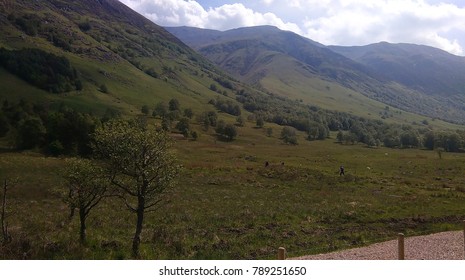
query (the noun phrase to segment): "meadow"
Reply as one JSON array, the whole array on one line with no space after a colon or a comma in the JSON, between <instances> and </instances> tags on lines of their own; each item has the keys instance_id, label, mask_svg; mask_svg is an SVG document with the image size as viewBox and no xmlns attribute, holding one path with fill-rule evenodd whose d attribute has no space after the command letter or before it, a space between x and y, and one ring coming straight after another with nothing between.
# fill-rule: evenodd
<instances>
[{"instance_id":1,"label":"meadow","mask_svg":"<svg viewBox=\"0 0 465 280\"><path fill-rule=\"evenodd\" d=\"M363 145L342 145L335 142L335 136L324 141L306 141L303 134L298 136L299 145L285 145L279 138L279 127L269 124L265 127L273 127L273 136L267 136L264 129L255 128L251 122L238 129L238 138L230 143L217 140L212 131L202 133L197 141L177 140L175 150L183 169L167 201L161 207L147 215L141 247L141 257L147 259L275 259L278 246L286 247L290 257L332 251L361 246L395 238L397 233L402 232L408 236L459 229L465 216L465 191L463 173L465 154L443 153L440 158L437 152L414 149L367 148ZM12 182L8 195L9 228L13 241L0 249L0 259L126 259L131 257L130 244L134 229L135 218L118 199L108 199L91 212L88 222L88 244L79 244L79 222L77 217L69 221L69 210L63 200L66 191L62 177L64 158L45 157L33 152L16 153L5 151L0 154L0 177ZM345 165L346 176L339 176L339 165Z\"/></svg>"}]
</instances>

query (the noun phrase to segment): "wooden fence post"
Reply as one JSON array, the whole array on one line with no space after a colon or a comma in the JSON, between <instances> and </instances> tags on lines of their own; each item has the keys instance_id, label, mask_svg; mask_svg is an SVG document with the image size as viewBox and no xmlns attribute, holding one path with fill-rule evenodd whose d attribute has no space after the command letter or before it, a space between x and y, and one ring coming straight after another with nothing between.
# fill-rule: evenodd
<instances>
[{"instance_id":1,"label":"wooden fence post","mask_svg":"<svg viewBox=\"0 0 465 280\"><path fill-rule=\"evenodd\" d=\"M398 260L404 260L405 258L404 241L404 234L400 233L398 235Z\"/></svg>"},{"instance_id":2,"label":"wooden fence post","mask_svg":"<svg viewBox=\"0 0 465 280\"><path fill-rule=\"evenodd\" d=\"M278 252L278 260L285 260L286 258L286 249L283 247L279 247Z\"/></svg>"}]
</instances>

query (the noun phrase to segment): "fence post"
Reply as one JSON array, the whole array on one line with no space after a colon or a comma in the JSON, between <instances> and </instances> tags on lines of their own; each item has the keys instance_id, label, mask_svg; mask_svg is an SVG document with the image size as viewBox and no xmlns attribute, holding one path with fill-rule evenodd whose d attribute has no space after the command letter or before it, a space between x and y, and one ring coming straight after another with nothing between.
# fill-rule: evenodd
<instances>
[{"instance_id":1,"label":"fence post","mask_svg":"<svg viewBox=\"0 0 465 280\"><path fill-rule=\"evenodd\" d=\"M405 258L404 241L404 235L403 233L399 233L398 236L398 260L404 260Z\"/></svg>"},{"instance_id":2,"label":"fence post","mask_svg":"<svg viewBox=\"0 0 465 280\"><path fill-rule=\"evenodd\" d=\"M285 260L286 258L286 249L283 247L279 247L278 252L278 260Z\"/></svg>"},{"instance_id":3,"label":"fence post","mask_svg":"<svg viewBox=\"0 0 465 280\"><path fill-rule=\"evenodd\" d=\"M465 220L463 220L463 224L464 228L463 230L464 240L463 238L464 244L464 261L465 259Z\"/></svg>"}]
</instances>

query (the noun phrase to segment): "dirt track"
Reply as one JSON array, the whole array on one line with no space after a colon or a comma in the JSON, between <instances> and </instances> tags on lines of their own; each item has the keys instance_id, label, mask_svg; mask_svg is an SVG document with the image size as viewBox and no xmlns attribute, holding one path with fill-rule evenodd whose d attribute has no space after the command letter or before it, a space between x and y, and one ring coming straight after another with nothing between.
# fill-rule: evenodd
<instances>
[{"instance_id":1,"label":"dirt track","mask_svg":"<svg viewBox=\"0 0 465 280\"><path fill-rule=\"evenodd\" d=\"M405 238L405 260L464 260L464 231L452 231L422 236ZM366 247L358 248L318 255L311 255L294 258L292 259L309 260L396 260L398 257L398 243L396 239L390 241L374 244Z\"/></svg>"}]
</instances>

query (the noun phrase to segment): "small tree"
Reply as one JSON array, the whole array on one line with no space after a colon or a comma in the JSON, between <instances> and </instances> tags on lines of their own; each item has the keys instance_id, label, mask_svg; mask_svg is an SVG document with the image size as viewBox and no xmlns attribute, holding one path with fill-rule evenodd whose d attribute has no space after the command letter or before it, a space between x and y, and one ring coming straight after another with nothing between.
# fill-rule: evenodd
<instances>
[{"instance_id":1,"label":"small tree","mask_svg":"<svg viewBox=\"0 0 465 280\"><path fill-rule=\"evenodd\" d=\"M223 135L230 141L234 140L234 139L237 135L237 131L236 127L232 124L226 124L223 130Z\"/></svg>"},{"instance_id":2,"label":"small tree","mask_svg":"<svg viewBox=\"0 0 465 280\"><path fill-rule=\"evenodd\" d=\"M106 85L105 84L101 84L99 88L99 90L103 93L109 93L109 91Z\"/></svg>"},{"instance_id":3,"label":"small tree","mask_svg":"<svg viewBox=\"0 0 465 280\"><path fill-rule=\"evenodd\" d=\"M43 144L45 137L46 133L46 129L43 124L40 118L30 118L25 120L20 123L17 132L17 139L16 144L17 148L22 149L32 149L39 146Z\"/></svg>"},{"instance_id":4,"label":"small tree","mask_svg":"<svg viewBox=\"0 0 465 280\"><path fill-rule=\"evenodd\" d=\"M181 118L179 122L176 125L176 129L177 129L187 138L189 134L190 127L189 120L188 118L184 117L185 118Z\"/></svg>"},{"instance_id":5,"label":"small tree","mask_svg":"<svg viewBox=\"0 0 465 280\"><path fill-rule=\"evenodd\" d=\"M157 103L152 113L152 116L155 117L162 117L162 118L166 116L168 110L167 106L164 102L160 102L158 103Z\"/></svg>"},{"instance_id":6,"label":"small tree","mask_svg":"<svg viewBox=\"0 0 465 280\"><path fill-rule=\"evenodd\" d=\"M91 211L106 195L108 182L103 175L104 173L102 168L89 160L73 158L66 161L67 167L64 177L65 177L68 190L68 195L65 199L71 210L70 219L74 214L74 209L79 209L80 227L80 239L81 243L86 243L86 221Z\"/></svg>"},{"instance_id":7,"label":"small tree","mask_svg":"<svg viewBox=\"0 0 465 280\"><path fill-rule=\"evenodd\" d=\"M236 121L238 125L238 126L243 127L245 123L245 121L243 117L242 116L238 116L236 119Z\"/></svg>"},{"instance_id":8,"label":"small tree","mask_svg":"<svg viewBox=\"0 0 465 280\"><path fill-rule=\"evenodd\" d=\"M337 134L337 137L336 138L339 143L342 143L344 138L344 132L343 134L342 130L339 130Z\"/></svg>"},{"instance_id":9,"label":"small tree","mask_svg":"<svg viewBox=\"0 0 465 280\"><path fill-rule=\"evenodd\" d=\"M269 138L270 137L273 135L273 129L270 127L269 126L266 130L266 134Z\"/></svg>"},{"instance_id":10,"label":"small tree","mask_svg":"<svg viewBox=\"0 0 465 280\"><path fill-rule=\"evenodd\" d=\"M172 111L176 111L180 110L180 104L178 100L174 98L169 101L169 110Z\"/></svg>"},{"instance_id":11,"label":"small tree","mask_svg":"<svg viewBox=\"0 0 465 280\"><path fill-rule=\"evenodd\" d=\"M256 126L260 128L262 128L264 125L264 119L262 117L258 117L256 120Z\"/></svg>"},{"instance_id":12,"label":"small tree","mask_svg":"<svg viewBox=\"0 0 465 280\"><path fill-rule=\"evenodd\" d=\"M143 105L141 108L141 113L145 115L149 115L150 111L149 107L147 105Z\"/></svg>"},{"instance_id":13,"label":"small tree","mask_svg":"<svg viewBox=\"0 0 465 280\"><path fill-rule=\"evenodd\" d=\"M284 126L281 132L281 137L285 143L295 145L299 144L297 142L296 130L295 128L286 126L285 128Z\"/></svg>"},{"instance_id":14,"label":"small tree","mask_svg":"<svg viewBox=\"0 0 465 280\"><path fill-rule=\"evenodd\" d=\"M191 134L191 136L195 142L199 137L199 135L196 131L192 131Z\"/></svg>"},{"instance_id":15,"label":"small tree","mask_svg":"<svg viewBox=\"0 0 465 280\"><path fill-rule=\"evenodd\" d=\"M219 135L223 135L225 126L226 124L223 120L219 120L216 125L215 132Z\"/></svg>"},{"instance_id":16,"label":"small tree","mask_svg":"<svg viewBox=\"0 0 465 280\"><path fill-rule=\"evenodd\" d=\"M188 108L184 109L184 116L190 119L192 119L194 115L193 110L191 108Z\"/></svg>"},{"instance_id":17,"label":"small tree","mask_svg":"<svg viewBox=\"0 0 465 280\"><path fill-rule=\"evenodd\" d=\"M140 238L143 227L145 213L152 210L163 201L168 189L173 186L174 180L179 172L180 167L176 162L175 156L168 151L172 142L168 135L163 131L152 130L134 121L130 122L119 120L107 122L95 132L95 153L108 162L108 173L111 177L111 183L124 194L120 196L130 211L136 214L137 220L132 245L132 254L134 258L139 257Z\"/></svg>"},{"instance_id":18,"label":"small tree","mask_svg":"<svg viewBox=\"0 0 465 280\"><path fill-rule=\"evenodd\" d=\"M161 126L162 130L166 131L170 131L171 129L171 122L168 118L164 117L165 118L162 118Z\"/></svg>"}]
</instances>

